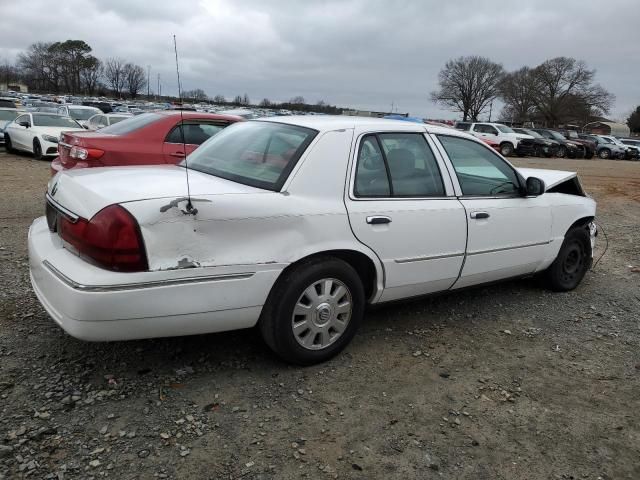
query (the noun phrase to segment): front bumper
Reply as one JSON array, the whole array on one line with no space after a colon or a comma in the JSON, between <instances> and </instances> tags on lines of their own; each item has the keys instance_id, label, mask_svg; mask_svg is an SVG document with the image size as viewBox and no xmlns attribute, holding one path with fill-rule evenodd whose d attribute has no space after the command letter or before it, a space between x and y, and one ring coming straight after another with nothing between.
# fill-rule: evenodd
<instances>
[{"instance_id":1,"label":"front bumper","mask_svg":"<svg viewBox=\"0 0 640 480\"><path fill-rule=\"evenodd\" d=\"M41 145L43 156L54 156L58 155L58 143L50 142L45 140L41 137L38 138L38 139Z\"/></svg>"},{"instance_id":2,"label":"front bumper","mask_svg":"<svg viewBox=\"0 0 640 480\"><path fill-rule=\"evenodd\" d=\"M252 327L256 324L268 293L283 267L279 265L264 267L259 272L249 266L219 267L146 272L132 274L106 271L86 262L64 248L59 237L49 231L45 217L40 217L30 226L28 242L31 284L38 299L55 322L69 334L82 340L95 341L124 340L208 333Z\"/></svg>"}]
</instances>

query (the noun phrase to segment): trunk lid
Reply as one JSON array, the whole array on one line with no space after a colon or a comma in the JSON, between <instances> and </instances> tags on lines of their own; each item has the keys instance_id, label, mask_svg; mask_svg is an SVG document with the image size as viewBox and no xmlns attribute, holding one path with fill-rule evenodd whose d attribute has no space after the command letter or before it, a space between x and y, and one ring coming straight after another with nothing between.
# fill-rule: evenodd
<instances>
[{"instance_id":1,"label":"trunk lid","mask_svg":"<svg viewBox=\"0 0 640 480\"><path fill-rule=\"evenodd\" d=\"M58 146L58 150L59 160L65 168L71 168L76 165L78 160L70 157L70 151L73 146L78 146L86 148L93 148L104 149L103 142L116 138L118 136L94 132L88 132L85 130L78 130L80 131L64 132L62 135L61 141Z\"/></svg>"},{"instance_id":2,"label":"trunk lid","mask_svg":"<svg viewBox=\"0 0 640 480\"><path fill-rule=\"evenodd\" d=\"M88 220L108 205L162 198L179 199L187 196L186 172L183 167L167 165L165 166L106 167L85 169L65 170L59 173L49 181L47 192L49 196L58 206ZM189 169L189 182L192 200L198 197L229 194L271 193L264 190L234 182Z\"/></svg>"}]
</instances>

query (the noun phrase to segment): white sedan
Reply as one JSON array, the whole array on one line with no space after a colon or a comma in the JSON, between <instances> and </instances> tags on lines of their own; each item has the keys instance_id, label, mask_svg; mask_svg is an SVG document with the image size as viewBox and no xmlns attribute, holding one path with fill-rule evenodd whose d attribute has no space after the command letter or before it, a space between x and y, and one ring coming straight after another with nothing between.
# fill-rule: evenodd
<instances>
[{"instance_id":1,"label":"white sedan","mask_svg":"<svg viewBox=\"0 0 640 480\"><path fill-rule=\"evenodd\" d=\"M284 359L303 365L327 360L349 344L368 305L540 273L552 290L571 290L578 286L591 264L596 203L585 194L574 172L517 169L489 147L464 132L434 126L395 121L348 117L306 116L236 123L213 137L187 158L188 165L65 170L51 179L47 193L47 216L35 220L28 234L32 286L49 315L69 334L84 340L103 341L197 334L259 326L268 345Z\"/></svg>"},{"instance_id":2,"label":"white sedan","mask_svg":"<svg viewBox=\"0 0 640 480\"><path fill-rule=\"evenodd\" d=\"M58 155L58 144L61 133L69 131L85 131L83 127L74 120L68 117L52 113L26 112L17 117L4 128L5 147L8 152L18 150L32 153L36 159Z\"/></svg>"}]
</instances>

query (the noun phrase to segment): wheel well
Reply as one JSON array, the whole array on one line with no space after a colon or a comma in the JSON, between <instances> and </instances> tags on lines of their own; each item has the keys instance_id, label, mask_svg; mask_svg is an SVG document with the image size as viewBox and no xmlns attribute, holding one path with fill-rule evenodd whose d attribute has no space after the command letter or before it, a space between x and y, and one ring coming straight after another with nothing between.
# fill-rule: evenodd
<instances>
[{"instance_id":1,"label":"wheel well","mask_svg":"<svg viewBox=\"0 0 640 480\"><path fill-rule=\"evenodd\" d=\"M370 299L375 290L377 278L375 265L371 259L366 255L360 252L351 250L330 250L315 253L311 255L304 257L289 265L285 269L280 275L281 276L287 271L295 267L301 263L317 257L331 256L342 260L352 266L361 279L365 292L365 298Z\"/></svg>"},{"instance_id":2,"label":"wheel well","mask_svg":"<svg viewBox=\"0 0 640 480\"><path fill-rule=\"evenodd\" d=\"M594 217L592 216L588 216L590 217L584 217L577 220L571 225L567 231L568 231L576 227L587 227L589 223L593 221Z\"/></svg>"}]
</instances>

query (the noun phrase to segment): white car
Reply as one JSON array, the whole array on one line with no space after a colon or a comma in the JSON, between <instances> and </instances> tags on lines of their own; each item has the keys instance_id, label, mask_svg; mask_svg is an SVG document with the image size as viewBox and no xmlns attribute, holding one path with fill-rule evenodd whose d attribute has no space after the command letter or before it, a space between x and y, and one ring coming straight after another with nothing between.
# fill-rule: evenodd
<instances>
[{"instance_id":1,"label":"white car","mask_svg":"<svg viewBox=\"0 0 640 480\"><path fill-rule=\"evenodd\" d=\"M77 122L69 117L51 113L25 112L4 127L4 134L6 149L9 153L16 150L32 153L36 159L57 155L58 144L61 133L69 131L84 131L83 127Z\"/></svg>"},{"instance_id":2,"label":"white car","mask_svg":"<svg viewBox=\"0 0 640 480\"><path fill-rule=\"evenodd\" d=\"M86 123L86 128L92 131L112 125L128 118L134 117L133 115L128 113L102 113L91 116Z\"/></svg>"},{"instance_id":3,"label":"white car","mask_svg":"<svg viewBox=\"0 0 640 480\"><path fill-rule=\"evenodd\" d=\"M0 144L5 144L4 135L4 128L12 121L22 112L14 108L4 108L0 107Z\"/></svg>"},{"instance_id":4,"label":"white car","mask_svg":"<svg viewBox=\"0 0 640 480\"><path fill-rule=\"evenodd\" d=\"M88 128L88 121L92 116L103 113L99 108L95 107L79 105L69 104L71 105L62 105L58 106L58 114L68 116L72 118L78 122L82 127Z\"/></svg>"},{"instance_id":5,"label":"white car","mask_svg":"<svg viewBox=\"0 0 640 480\"><path fill-rule=\"evenodd\" d=\"M480 123L466 122L457 122L456 128L467 131L474 136L478 138L491 140L499 144L500 152L503 156L510 156L516 153L524 155L534 155L535 149L534 137L527 134L518 133L506 125L495 123L484 122Z\"/></svg>"},{"instance_id":6,"label":"white car","mask_svg":"<svg viewBox=\"0 0 640 480\"><path fill-rule=\"evenodd\" d=\"M198 334L259 326L267 343L283 358L302 365L325 361L346 346L355 333L367 305L542 273L551 289L564 291L576 288L591 265L596 202L585 194L574 172L517 169L475 137L456 130L415 123L355 117L307 116L240 122L223 130L187 157L188 167L178 165L64 170L51 179L47 193L47 216L35 220L29 231L30 272L34 292L54 320L71 335L84 340L104 341Z\"/></svg>"}]
</instances>

